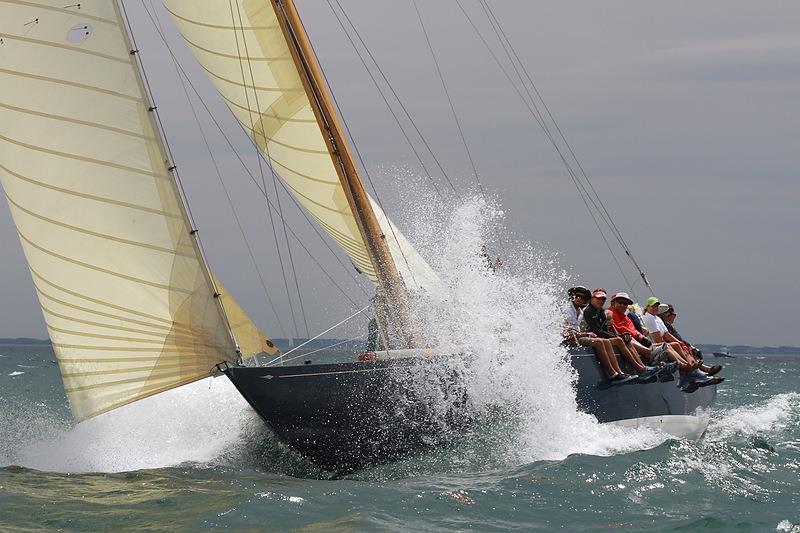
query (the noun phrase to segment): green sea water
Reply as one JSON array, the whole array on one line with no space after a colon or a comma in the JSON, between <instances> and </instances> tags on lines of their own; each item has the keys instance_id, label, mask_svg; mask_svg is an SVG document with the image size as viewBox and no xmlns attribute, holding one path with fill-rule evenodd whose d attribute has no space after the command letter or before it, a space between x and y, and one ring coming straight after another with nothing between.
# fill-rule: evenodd
<instances>
[{"instance_id":1,"label":"green sea water","mask_svg":"<svg viewBox=\"0 0 800 533\"><path fill-rule=\"evenodd\" d=\"M616 439L602 447L606 454L576 453L537 461L502 444L521 442L509 434L478 435L457 446L334 480L279 445L224 378L206 381L141 402L74 427L71 421L52 352L46 347L8 347L0 349L0 531L532 531L536 530L717 531L800 531L800 356L751 356L724 360L726 381L720 389L707 434L697 443L632 430L575 434L575 439ZM576 442L548 442L548 449L576 450ZM524 441L535 443L536 435L559 435L542 426ZM559 418L540 417L538 424L559 424Z\"/></svg>"}]
</instances>

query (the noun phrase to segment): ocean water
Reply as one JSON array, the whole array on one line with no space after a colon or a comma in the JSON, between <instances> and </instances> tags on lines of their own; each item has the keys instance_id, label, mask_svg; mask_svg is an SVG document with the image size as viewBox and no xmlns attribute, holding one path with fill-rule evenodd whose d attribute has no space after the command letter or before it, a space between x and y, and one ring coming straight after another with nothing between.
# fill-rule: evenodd
<instances>
[{"instance_id":1,"label":"ocean water","mask_svg":"<svg viewBox=\"0 0 800 533\"><path fill-rule=\"evenodd\" d=\"M576 447L568 429L541 431L546 438L562 435L567 440L542 446L550 454L561 446L566 452L560 459L525 460L524 450L510 454L497 437L475 436L463 444L333 480L277 444L224 378L209 380L143 401L76 427L71 423L53 356L48 348L2 347L0 355L0 531L128 531L185 531L208 530L247 531L521 531L563 529L679 531L710 530L751 531L800 531L800 393L796 392L800 371L800 355L726 358L725 375L706 435L698 443L630 431L607 432L597 425L595 438L618 442L586 443L587 450L600 449L604 454L566 453ZM592 439L583 427L580 439ZM510 442L524 442L509 434Z\"/></svg>"},{"instance_id":2,"label":"ocean water","mask_svg":"<svg viewBox=\"0 0 800 533\"><path fill-rule=\"evenodd\" d=\"M503 226L503 212L490 202L480 199L417 212L412 240L425 256L439 258L432 265L442 279L441 289L418 293L413 303L422 333L433 343L469 353L472 366L460 368L477 420L491 420L452 446L338 478L321 471L277 442L225 377L200 381L135 403L77 425L70 418L53 353L46 347L0 347L0 531L501 531L570 530L685 531L800 531L800 356L725 359L724 377L706 435L697 442L678 440L656 431L605 426L577 409L572 384L575 376L559 344L560 312L565 285L571 281L553 256L517 240ZM494 273L478 254L483 244L503 255L504 265ZM490 416L501 406L501 422ZM429 385L423 375L415 386Z\"/></svg>"}]
</instances>

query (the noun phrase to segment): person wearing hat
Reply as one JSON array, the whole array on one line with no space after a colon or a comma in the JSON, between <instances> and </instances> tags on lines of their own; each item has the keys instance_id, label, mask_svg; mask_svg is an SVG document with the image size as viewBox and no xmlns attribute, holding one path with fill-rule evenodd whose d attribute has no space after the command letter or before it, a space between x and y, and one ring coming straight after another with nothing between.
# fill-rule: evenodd
<instances>
[{"instance_id":1,"label":"person wearing hat","mask_svg":"<svg viewBox=\"0 0 800 533\"><path fill-rule=\"evenodd\" d=\"M660 304L658 297L652 296L645 301L645 314L643 318L646 326L650 331L651 339L654 343L666 342L686 360L691 362L691 369L682 369L682 373L679 387L686 392L692 392L700 387L721 383L725 378L712 377L699 368L703 363L694 358L692 354L685 351L676 338L669 333L662 319L658 317L658 311Z\"/></svg>"},{"instance_id":2,"label":"person wearing hat","mask_svg":"<svg viewBox=\"0 0 800 533\"><path fill-rule=\"evenodd\" d=\"M581 286L569 288L568 293L570 300L565 307L564 312L565 319L564 334L564 342L568 344L589 347L593 348L596 356L603 366L610 381L615 384L620 384L630 381L637 377L624 373L621 369L614 353L613 348L609 340L597 337L594 333L586 331L586 325L583 316L583 309L590 298L591 293L588 288Z\"/></svg>"},{"instance_id":3,"label":"person wearing hat","mask_svg":"<svg viewBox=\"0 0 800 533\"><path fill-rule=\"evenodd\" d=\"M627 311L634 302L626 292L619 292L612 295L610 310L606 313L612 322L617 333L622 336L623 340L638 353L641 357L649 359L653 363L665 359L669 359L673 362L668 364L665 370L670 374L679 368L685 369L690 366L689 362L683 358L666 343L654 344L641 332L635 326Z\"/></svg>"},{"instance_id":4,"label":"person wearing hat","mask_svg":"<svg viewBox=\"0 0 800 533\"><path fill-rule=\"evenodd\" d=\"M641 380L647 382L661 370L657 367L648 366L643 363L635 349L629 346L622 338L608 329L606 313L605 314L604 306L607 299L607 293L603 288L593 290L589 304L584 311L584 319L586 322L588 330L601 338L608 339L611 343L629 363Z\"/></svg>"},{"instance_id":5,"label":"person wearing hat","mask_svg":"<svg viewBox=\"0 0 800 533\"><path fill-rule=\"evenodd\" d=\"M662 320L670 335L680 342L683 348L693 355L695 359L702 361L702 356L701 351L682 338L676 329L673 324L677 315L672 304L660 304L658 310L658 315ZM712 376L718 373L723 369L722 365L716 365L710 366L703 364L698 368Z\"/></svg>"}]
</instances>

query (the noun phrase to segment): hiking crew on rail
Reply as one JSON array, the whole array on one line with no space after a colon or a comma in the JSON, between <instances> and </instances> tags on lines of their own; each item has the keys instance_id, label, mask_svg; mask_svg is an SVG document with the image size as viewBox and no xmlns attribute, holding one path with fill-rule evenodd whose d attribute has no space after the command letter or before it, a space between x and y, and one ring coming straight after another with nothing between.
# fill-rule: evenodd
<instances>
[{"instance_id":1,"label":"hiking crew on rail","mask_svg":"<svg viewBox=\"0 0 800 533\"><path fill-rule=\"evenodd\" d=\"M709 366L704 364L701 352L678 336L673 324L675 317L674 306L661 304L657 298L651 296L645 303L646 312L642 317L637 311L637 307L627 293L619 292L612 295L610 309L605 309L608 293L601 287L592 291L582 285L568 289L569 300L564 308L564 343L569 346L585 346L593 349L604 370L609 381L615 385L634 382L642 384L673 380L675 371L679 372L678 388L690 394L700 387L721 383L725 378L714 376L723 368L719 365ZM622 367L616 353L621 355L627 367ZM665 323L664 319L669 320L669 328Z\"/></svg>"}]
</instances>

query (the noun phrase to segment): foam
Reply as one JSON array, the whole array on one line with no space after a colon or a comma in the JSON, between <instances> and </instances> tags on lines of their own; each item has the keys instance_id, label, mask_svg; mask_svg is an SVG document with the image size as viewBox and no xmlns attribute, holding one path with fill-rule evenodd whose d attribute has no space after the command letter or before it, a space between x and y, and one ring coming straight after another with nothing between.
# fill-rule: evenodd
<instances>
[{"instance_id":1,"label":"foam","mask_svg":"<svg viewBox=\"0 0 800 533\"><path fill-rule=\"evenodd\" d=\"M262 427L260 421L228 380L210 378L142 400L73 426L56 413L33 404L9 416L16 422L5 426L3 443L13 439L13 449L0 451L0 460L39 470L63 472L118 472L174 466L184 463L214 464L222 458L240 455L242 447L247 445L247 433L253 429Z\"/></svg>"},{"instance_id":2,"label":"foam","mask_svg":"<svg viewBox=\"0 0 800 533\"><path fill-rule=\"evenodd\" d=\"M599 424L594 417L578 411L574 386L575 372L561 343L562 308L569 276L558 264L558 258L551 252L525 242L513 240L504 224L504 214L495 201L476 195L447 205L426 205L423 216L416 216L413 231L415 244L430 260L443 282L440 291L423 295L415 300L415 314L421 318L426 337L443 346L462 346L473 361L467 387L470 398L478 412L499 404L516 412L520 422L505 451L508 461L522 463L545 459L561 459L573 453L606 455L656 446L669 437L662 433L647 429L632 429ZM495 271L491 270L481 252L485 248L491 257L501 255L504 265Z\"/></svg>"}]
</instances>

